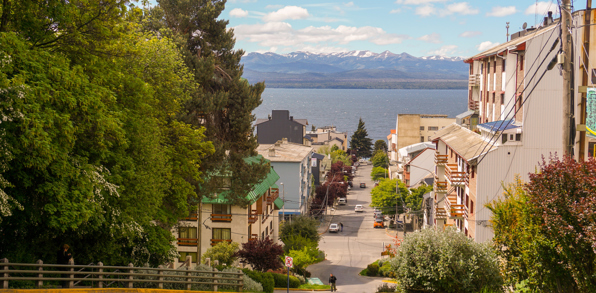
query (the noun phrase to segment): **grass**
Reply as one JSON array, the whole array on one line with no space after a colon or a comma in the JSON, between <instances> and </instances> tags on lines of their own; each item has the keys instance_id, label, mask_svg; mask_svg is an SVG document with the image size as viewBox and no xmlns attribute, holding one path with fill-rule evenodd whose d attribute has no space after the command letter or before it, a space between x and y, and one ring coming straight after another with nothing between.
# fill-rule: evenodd
<instances>
[{"instance_id":1,"label":"grass","mask_svg":"<svg viewBox=\"0 0 596 293\"><path fill-rule=\"evenodd\" d=\"M330 285L319 285L307 284L303 284L299 286L298 289L329 289L331 288Z\"/></svg>"}]
</instances>

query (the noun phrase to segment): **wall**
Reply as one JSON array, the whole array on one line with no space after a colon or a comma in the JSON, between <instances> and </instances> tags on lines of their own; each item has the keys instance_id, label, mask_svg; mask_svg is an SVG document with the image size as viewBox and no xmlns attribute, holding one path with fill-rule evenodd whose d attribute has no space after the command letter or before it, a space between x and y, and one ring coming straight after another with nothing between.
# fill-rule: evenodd
<instances>
[{"instance_id":1,"label":"wall","mask_svg":"<svg viewBox=\"0 0 596 293\"><path fill-rule=\"evenodd\" d=\"M414 185L427 176L432 173L428 172L434 170L435 158L435 149L427 149L419 155L413 160L411 161L410 166L410 185Z\"/></svg>"},{"instance_id":2,"label":"wall","mask_svg":"<svg viewBox=\"0 0 596 293\"><path fill-rule=\"evenodd\" d=\"M425 126L424 127L424 131L420 131L420 135L418 136L422 136L426 139L423 141L427 142L429 137L434 136L437 130L431 130L433 131L428 130L428 127L431 126L438 127L439 130L453 123L455 123L456 119L454 118L421 118L419 127Z\"/></svg>"},{"instance_id":3,"label":"wall","mask_svg":"<svg viewBox=\"0 0 596 293\"><path fill-rule=\"evenodd\" d=\"M420 115L416 114L398 114L397 119L396 128L398 137L397 142L397 148L398 150L406 146L420 142Z\"/></svg>"},{"instance_id":4,"label":"wall","mask_svg":"<svg viewBox=\"0 0 596 293\"><path fill-rule=\"evenodd\" d=\"M270 120L261 123L257 125L257 140L259 144L273 144L278 141L282 140L282 138L287 138L289 142L303 144L303 138L305 134L305 126L297 122L290 119L290 115L288 110L273 110Z\"/></svg>"},{"instance_id":5,"label":"wall","mask_svg":"<svg viewBox=\"0 0 596 293\"><path fill-rule=\"evenodd\" d=\"M284 191L285 187L285 212L300 212L299 200L300 202L300 187L301 183L300 172L300 163L294 162L271 162L271 165L280 177L276 184L279 186L280 198L283 197Z\"/></svg>"}]
</instances>

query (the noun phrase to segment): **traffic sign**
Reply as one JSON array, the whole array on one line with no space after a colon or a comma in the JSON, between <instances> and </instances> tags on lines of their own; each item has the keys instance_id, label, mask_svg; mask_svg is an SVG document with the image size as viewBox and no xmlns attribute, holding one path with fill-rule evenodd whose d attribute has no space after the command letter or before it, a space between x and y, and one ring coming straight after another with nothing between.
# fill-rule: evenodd
<instances>
[{"instance_id":1,"label":"traffic sign","mask_svg":"<svg viewBox=\"0 0 596 293\"><path fill-rule=\"evenodd\" d=\"M293 267L293 258L288 256L286 256L285 259L285 266L289 268Z\"/></svg>"}]
</instances>

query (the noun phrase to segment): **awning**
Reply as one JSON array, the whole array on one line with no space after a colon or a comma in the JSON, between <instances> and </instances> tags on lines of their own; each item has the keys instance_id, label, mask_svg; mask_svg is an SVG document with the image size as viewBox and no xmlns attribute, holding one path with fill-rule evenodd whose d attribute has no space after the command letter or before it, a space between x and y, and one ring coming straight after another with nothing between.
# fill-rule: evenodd
<instances>
[{"instance_id":1,"label":"awning","mask_svg":"<svg viewBox=\"0 0 596 293\"><path fill-rule=\"evenodd\" d=\"M274 204L277 209L281 209L284 205L284 203L282 199L278 197L275 201L274 199Z\"/></svg>"}]
</instances>

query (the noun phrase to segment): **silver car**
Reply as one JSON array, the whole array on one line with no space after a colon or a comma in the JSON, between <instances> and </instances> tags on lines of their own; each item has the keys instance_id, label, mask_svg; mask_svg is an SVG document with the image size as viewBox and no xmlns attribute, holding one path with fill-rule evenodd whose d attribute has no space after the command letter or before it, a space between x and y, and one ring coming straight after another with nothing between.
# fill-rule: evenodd
<instances>
[{"instance_id":1,"label":"silver car","mask_svg":"<svg viewBox=\"0 0 596 293\"><path fill-rule=\"evenodd\" d=\"M329 228L329 232L332 233L332 232L335 233L339 232L339 225L337 224L334 223L330 224Z\"/></svg>"}]
</instances>

